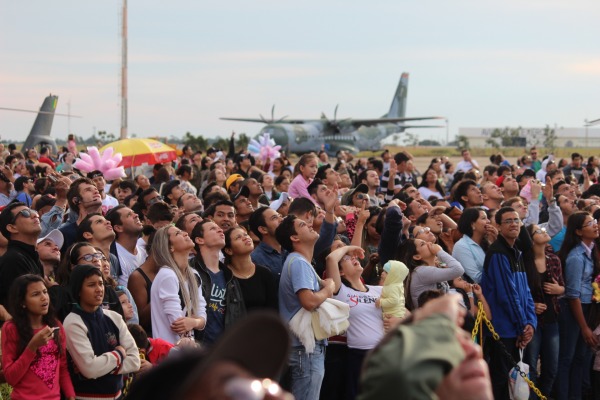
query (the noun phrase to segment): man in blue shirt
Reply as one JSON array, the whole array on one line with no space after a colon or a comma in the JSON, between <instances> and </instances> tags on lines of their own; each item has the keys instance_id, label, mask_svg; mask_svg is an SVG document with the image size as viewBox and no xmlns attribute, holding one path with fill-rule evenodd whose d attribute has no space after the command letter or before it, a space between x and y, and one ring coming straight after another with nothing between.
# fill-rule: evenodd
<instances>
[{"instance_id":1,"label":"man in blue shirt","mask_svg":"<svg viewBox=\"0 0 600 400\"><path fill-rule=\"evenodd\" d=\"M331 279L325 279L319 285L319 279L311 264L314 248L319 236L311 225L291 214L283 220L276 230L276 237L282 247L290 253L283 267L279 289L279 304L281 317L288 323L301 308L311 312L321 305L325 300L333 295L335 285ZM290 353L290 361L291 391L297 400L312 400L318 398L324 374L325 340L316 341L314 351L309 354L296 336L292 334L292 349Z\"/></svg>"},{"instance_id":2,"label":"man in blue shirt","mask_svg":"<svg viewBox=\"0 0 600 400\"><path fill-rule=\"evenodd\" d=\"M276 211L269 207L262 207L253 212L249 219L249 226L251 230L258 238L261 241L251 254L252 261L256 264L264 266L270 269L278 283L279 281L284 261L288 253L282 249L280 244L275 237L275 231L281 222L282 216Z\"/></svg>"},{"instance_id":3,"label":"man in blue shirt","mask_svg":"<svg viewBox=\"0 0 600 400\"><path fill-rule=\"evenodd\" d=\"M512 207L503 207L496 214L495 219L500 228L499 236L495 242L490 246L485 259L481 286L493 317L493 326L500 337L500 341L490 340L490 367L493 390L495 399L508 399L508 374L513 365L506 357L503 347L512 355L515 361L519 359L518 349L524 349L531 340L537 324L537 317L535 313L534 303L529 288L522 256L515 243L520 234L521 222L517 213Z\"/></svg>"}]
</instances>

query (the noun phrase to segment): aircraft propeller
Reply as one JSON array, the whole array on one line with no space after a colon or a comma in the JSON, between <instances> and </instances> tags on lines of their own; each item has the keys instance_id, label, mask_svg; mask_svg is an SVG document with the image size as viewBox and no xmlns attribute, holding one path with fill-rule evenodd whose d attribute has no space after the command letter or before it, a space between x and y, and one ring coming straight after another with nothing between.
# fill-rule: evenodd
<instances>
[{"instance_id":1,"label":"aircraft propeller","mask_svg":"<svg viewBox=\"0 0 600 400\"><path fill-rule=\"evenodd\" d=\"M275 105L273 105L271 111L271 119L269 120L265 119L262 114L259 114L260 117L262 121L266 124L280 123L281 122L285 120L288 116L289 115L286 115L276 120L275 121L274 113Z\"/></svg>"},{"instance_id":2,"label":"aircraft propeller","mask_svg":"<svg viewBox=\"0 0 600 400\"><path fill-rule=\"evenodd\" d=\"M343 123L349 121L349 119L345 119L338 121L337 118L337 113L339 105L340 104L337 104L334 110L334 115L333 120L331 120L326 116L324 112L321 113L321 118L326 120L327 124L332 128L334 133L341 133L343 127Z\"/></svg>"}]
</instances>

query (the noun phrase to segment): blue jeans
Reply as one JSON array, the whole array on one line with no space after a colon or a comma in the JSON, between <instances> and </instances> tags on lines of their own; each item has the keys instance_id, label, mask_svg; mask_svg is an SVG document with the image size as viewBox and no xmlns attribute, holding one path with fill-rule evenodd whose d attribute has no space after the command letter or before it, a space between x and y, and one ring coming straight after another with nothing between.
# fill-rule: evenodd
<instances>
[{"instance_id":1,"label":"blue jeans","mask_svg":"<svg viewBox=\"0 0 600 400\"><path fill-rule=\"evenodd\" d=\"M559 366L556 381L556 400L581 399L584 382L589 385L590 379L589 377L592 353L591 350L584 341L580 328L571 310L570 305L567 299L561 299L560 304L559 325L560 343L559 348ZM582 304L584 316L587 316L590 304Z\"/></svg>"},{"instance_id":2,"label":"blue jeans","mask_svg":"<svg viewBox=\"0 0 600 400\"><path fill-rule=\"evenodd\" d=\"M557 321L553 323L539 324L531 341L526 348L524 354L524 362L530 366L530 378L546 397L550 394L558 369L559 347L559 325ZM537 361L539 356L541 359L541 372L538 378L537 369ZM535 393L531 390L532 398L536 398Z\"/></svg>"},{"instance_id":3,"label":"blue jeans","mask_svg":"<svg viewBox=\"0 0 600 400\"><path fill-rule=\"evenodd\" d=\"M313 354L306 353L304 346L292 347L290 354L290 364L289 368L291 377L291 391L296 400L314 400L318 399L325 370L324 366L325 356L325 345L321 344L316 344Z\"/></svg>"}]
</instances>

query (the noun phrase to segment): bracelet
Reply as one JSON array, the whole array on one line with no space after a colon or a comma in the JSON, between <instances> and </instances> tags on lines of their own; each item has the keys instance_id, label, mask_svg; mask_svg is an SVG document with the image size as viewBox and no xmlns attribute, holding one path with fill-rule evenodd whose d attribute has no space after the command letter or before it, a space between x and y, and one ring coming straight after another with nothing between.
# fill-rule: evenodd
<instances>
[{"instance_id":1,"label":"bracelet","mask_svg":"<svg viewBox=\"0 0 600 400\"><path fill-rule=\"evenodd\" d=\"M326 213L329 214L335 215L335 212L333 211L327 211L326 209Z\"/></svg>"},{"instance_id":2,"label":"bracelet","mask_svg":"<svg viewBox=\"0 0 600 400\"><path fill-rule=\"evenodd\" d=\"M470 298L474 298L474 296L473 292L467 292L467 296Z\"/></svg>"}]
</instances>

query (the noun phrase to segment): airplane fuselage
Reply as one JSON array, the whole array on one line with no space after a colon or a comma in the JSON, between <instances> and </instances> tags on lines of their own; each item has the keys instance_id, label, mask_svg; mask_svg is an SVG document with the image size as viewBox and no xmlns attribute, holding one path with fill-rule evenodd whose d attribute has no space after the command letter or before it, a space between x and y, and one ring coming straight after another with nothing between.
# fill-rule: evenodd
<instances>
[{"instance_id":1,"label":"airplane fuselage","mask_svg":"<svg viewBox=\"0 0 600 400\"><path fill-rule=\"evenodd\" d=\"M269 133L271 138L285 150L297 154L301 154L313 151L318 151L324 148L331 156L340 150L344 150L356 153L360 151L376 151L381 149L380 141L388 136L404 131L404 126L397 124L379 124L371 126L361 126L357 129L342 127L338 130L325 130L326 124L318 122L312 122L301 124L289 124L285 123L269 124L263 127L257 135L261 136L265 133Z\"/></svg>"}]
</instances>

